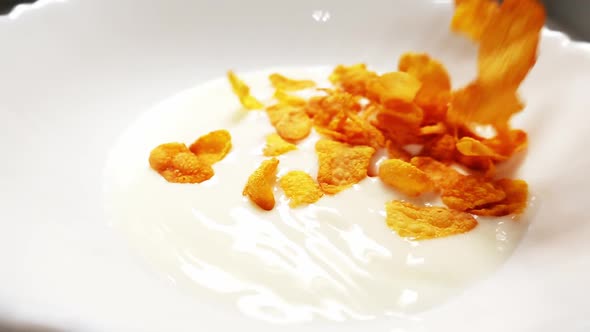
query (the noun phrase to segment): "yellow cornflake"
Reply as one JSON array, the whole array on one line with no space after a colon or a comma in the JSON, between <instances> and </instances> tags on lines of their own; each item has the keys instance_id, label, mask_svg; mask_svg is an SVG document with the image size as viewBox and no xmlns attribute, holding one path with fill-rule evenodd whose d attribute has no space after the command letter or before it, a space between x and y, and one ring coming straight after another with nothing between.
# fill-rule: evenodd
<instances>
[{"instance_id":1,"label":"yellow cornflake","mask_svg":"<svg viewBox=\"0 0 590 332\"><path fill-rule=\"evenodd\" d=\"M410 53L403 54L398 63L398 69L411 75L418 79L422 84L415 98L415 102L422 108L442 108L446 106L450 99L451 91L451 82L448 73L443 65L438 61L431 58L428 54L420 53Z\"/></svg>"},{"instance_id":2,"label":"yellow cornflake","mask_svg":"<svg viewBox=\"0 0 590 332\"><path fill-rule=\"evenodd\" d=\"M334 85L339 86L345 91L352 94L357 95L365 96L367 92L367 86L370 81L378 76L375 72L367 70L367 66L363 63L350 66L344 66L340 65L335 68L329 79Z\"/></svg>"},{"instance_id":3,"label":"yellow cornflake","mask_svg":"<svg viewBox=\"0 0 590 332\"><path fill-rule=\"evenodd\" d=\"M277 73L272 73L269 78L274 88L278 90L289 91L295 91L302 90L315 87L315 82L311 80L297 80L288 78L282 75Z\"/></svg>"},{"instance_id":4,"label":"yellow cornflake","mask_svg":"<svg viewBox=\"0 0 590 332\"><path fill-rule=\"evenodd\" d=\"M473 40L478 41L480 40L484 30L490 21L494 16L498 15L499 9L498 2L491 0L464 0L456 3L456 7L451 24L451 29L456 32L464 34Z\"/></svg>"},{"instance_id":5,"label":"yellow cornflake","mask_svg":"<svg viewBox=\"0 0 590 332\"><path fill-rule=\"evenodd\" d=\"M169 182L174 183L200 183L209 179L214 175L214 171L208 163L202 160L197 156L189 151L185 144L179 143L167 143L158 146L151 151L149 159L150 166Z\"/></svg>"},{"instance_id":6,"label":"yellow cornflake","mask_svg":"<svg viewBox=\"0 0 590 332\"><path fill-rule=\"evenodd\" d=\"M366 177L370 161L375 152L374 148L367 146L352 146L347 144L329 140L321 139L316 144L316 150L319 160L318 181L323 191L328 194L335 194L345 189L362 180Z\"/></svg>"},{"instance_id":7,"label":"yellow cornflake","mask_svg":"<svg viewBox=\"0 0 590 332\"><path fill-rule=\"evenodd\" d=\"M173 142L169 143L162 144L158 146L152 150L149 157L149 161L151 168L159 172L171 167L172 161L177 154L185 152L189 152L188 147L183 143Z\"/></svg>"},{"instance_id":8,"label":"yellow cornflake","mask_svg":"<svg viewBox=\"0 0 590 332\"><path fill-rule=\"evenodd\" d=\"M226 130L216 130L202 136L190 146L190 151L201 158L205 162L211 165L223 159L229 152L232 146L230 133Z\"/></svg>"},{"instance_id":9,"label":"yellow cornflake","mask_svg":"<svg viewBox=\"0 0 590 332\"><path fill-rule=\"evenodd\" d=\"M394 105L398 103L408 103L412 102L422 85L418 79L408 73L402 72L390 72L374 78L368 82L367 89L368 96L370 99L378 101L382 104L388 106Z\"/></svg>"},{"instance_id":10,"label":"yellow cornflake","mask_svg":"<svg viewBox=\"0 0 590 332\"><path fill-rule=\"evenodd\" d=\"M511 214L520 214L525 210L528 198L528 184L522 180L502 179L494 182L495 187L502 190L507 195L502 201L479 207L469 211L470 213L483 216L503 216Z\"/></svg>"},{"instance_id":11,"label":"yellow cornflake","mask_svg":"<svg viewBox=\"0 0 590 332\"><path fill-rule=\"evenodd\" d=\"M304 108L278 104L267 108L267 112L270 122L275 128L279 136L288 141L297 141L307 137L310 134L312 126L312 122L308 114L306 113Z\"/></svg>"},{"instance_id":12,"label":"yellow cornflake","mask_svg":"<svg viewBox=\"0 0 590 332\"><path fill-rule=\"evenodd\" d=\"M253 110L265 108L263 104L250 94L250 88L242 80L237 77L233 71L228 71L227 76L232 87L234 94L237 95L243 107L249 110Z\"/></svg>"},{"instance_id":13,"label":"yellow cornflake","mask_svg":"<svg viewBox=\"0 0 590 332\"><path fill-rule=\"evenodd\" d=\"M272 159L264 160L259 167L251 174L243 191L243 195L248 197L253 202L261 208L268 211L273 209L275 205L274 190L274 185L276 181L276 176L279 160L273 157Z\"/></svg>"},{"instance_id":14,"label":"yellow cornflake","mask_svg":"<svg viewBox=\"0 0 590 332\"><path fill-rule=\"evenodd\" d=\"M387 215L386 219L387 225L395 231L401 237L405 237L417 240L422 240L438 238L464 233L469 231L477 226L477 222L473 216L467 213L452 210L442 207L418 207L406 202L398 201L393 201L386 204L386 211Z\"/></svg>"},{"instance_id":15,"label":"yellow cornflake","mask_svg":"<svg viewBox=\"0 0 590 332\"><path fill-rule=\"evenodd\" d=\"M498 154L492 149L480 141L469 137L463 137L457 142L456 147L458 151L462 154L466 156L472 156L489 157L495 160L501 161L507 159L506 157Z\"/></svg>"},{"instance_id":16,"label":"yellow cornflake","mask_svg":"<svg viewBox=\"0 0 590 332\"><path fill-rule=\"evenodd\" d=\"M291 171L280 178L279 183L285 194L290 200L289 206L294 207L315 203L317 201L323 196L323 193L319 186L310 175L302 171Z\"/></svg>"},{"instance_id":17,"label":"yellow cornflake","mask_svg":"<svg viewBox=\"0 0 590 332\"><path fill-rule=\"evenodd\" d=\"M465 211L489 204L502 201L507 196L501 189L497 189L494 185L477 176L465 176L445 189L442 195L442 200L445 205L452 209L460 211Z\"/></svg>"},{"instance_id":18,"label":"yellow cornflake","mask_svg":"<svg viewBox=\"0 0 590 332\"><path fill-rule=\"evenodd\" d=\"M418 196L427 192L431 192L435 190L435 184L426 173L409 163L399 159L389 159L381 162L379 169L379 177L384 183L409 196Z\"/></svg>"},{"instance_id":19,"label":"yellow cornflake","mask_svg":"<svg viewBox=\"0 0 590 332\"><path fill-rule=\"evenodd\" d=\"M303 107L307 105L307 100L301 97L294 95L289 94L283 90L281 90L277 89L274 94L273 96L279 103L279 104L299 107Z\"/></svg>"},{"instance_id":20,"label":"yellow cornflake","mask_svg":"<svg viewBox=\"0 0 590 332\"><path fill-rule=\"evenodd\" d=\"M460 180L465 176L461 174L451 167L440 162L430 157L419 156L411 158L411 164L425 172L435 184L437 188L444 191L445 189L450 187Z\"/></svg>"},{"instance_id":21,"label":"yellow cornflake","mask_svg":"<svg viewBox=\"0 0 590 332\"><path fill-rule=\"evenodd\" d=\"M278 156L290 151L298 149L296 145L288 142L282 139L278 134L274 133L266 136L266 143L265 147L263 151L264 156L273 157Z\"/></svg>"}]
</instances>

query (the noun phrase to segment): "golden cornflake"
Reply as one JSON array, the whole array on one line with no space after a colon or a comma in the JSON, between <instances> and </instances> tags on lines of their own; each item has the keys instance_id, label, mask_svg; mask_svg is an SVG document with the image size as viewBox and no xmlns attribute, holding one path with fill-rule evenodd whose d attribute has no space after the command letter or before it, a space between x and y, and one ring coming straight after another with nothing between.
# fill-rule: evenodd
<instances>
[{"instance_id":1,"label":"golden cornflake","mask_svg":"<svg viewBox=\"0 0 590 332\"><path fill-rule=\"evenodd\" d=\"M422 240L438 238L464 233L469 231L477 226L477 222L472 215L463 212L455 211L442 207L418 207L406 202L398 201L393 201L386 204L386 210L387 216L386 221L388 226L397 232L398 236L410 238L416 240Z\"/></svg>"},{"instance_id":2,"label":"golden cornflake","mask_svg":"<svg viewBox=\"0 0 590 332\"><path fill-rule=\"evenodd\" d=\"M374 148L367 146L354 146L324 139L322 139L317 142L315 147L319 160L318 182L323 191L328 194L335 194L345 189L362 180L367 176L367 172L371 158L375 152Z\"/></svg>"},{"instance_id":3,"label":"golden cornflake","mask_svg":"<svg viewBox=\"0 0 590 332\"><path fill-rule=\"evenodd\" d=\"M191 145L189 149L203 161L211 165L223 159L228 154L232 147L231 136L227 130L215 130L201 137Z\"/></svg>"},{"instance_id":4,"label":"golden cornflake","mask_svg":"<svg viewBox=\"0 0 590 332\"><path fill-rule=\"evenodd\" d=\"M455 2L457 6L451 23L451 30L464 34L475 41L479 41L482 37L483 31L488 25L492 18L498 15L499 9L498 2L491 0L464 0Z\"/></svg>"},{"instance_id":5,"label":"golden cornflake","mask_svg":"<svg viewBox=\"0 0 590 332\"><path fill-rule=\"evenodd\" d=\"M269 107L267 110L270 122L275 128L279 136L288 141L297 141L307 137L311 131L312 123L310 118L303 108L280 104Z\"/></svg>"},{"instance_id":6,"label":"golden cornflake","mask_svg":"<svg viewBox=\"0 0 590 332\"><path fill-rule=\"evenodd\" d=\"M272 159L264 160L259 167L250 176L244 189L242 194L247 197L253 202L261 208L268 211L273 209L275 205L274 191L274 187L276 180L277 169L279 162L279 160L273 157Z\"/></svg>"},{"instance_id":7,"label":"golden cornflake","mask_svg":"<svg viewBox=\"0 0 590 332\"><path fill-rule=\"evenodd\" d=\"M297 80L288 78L278 73L270 74L269 80L270 78L271 83L275 89L285 91L295 91L302 90L315 87L315 82L310 80Z\"/></svg>"},{"instance_id":8,"label":"golden cornflake","mask_svg":"<svg viewBox=\"0 0 590 332\"><path fill-rule=\"evenodd\" d=\"M470 210L470 213L483 216L503 216L511 214L519 214L523 212L527 205L528 193L528 186L526 182L522 180L502 179L494 182L494 186L504 192L506 196L502 201L486 205Z\"/></svg>"},{"instance_id":9,"label":"golden cornflake","mask_svg":"<svg viewBox=\"0 0 590 332\"><path fill-rule=\"evenodd\" d=\"M330 81L335 85L340 87L347 92L355 95L366 96L368 82L377 77L376 73L367 69L365 64L357 64L350 66L337 66L330 77Z\"/></svg>"},{"instance_id":10,"label":"golden cornflake","mask_svg":"<svg viewBox=\"0 0 590 332\"><path fill-rule=\"evenodd\" d=\"M409 196L418 196L424 193L435 191L435 184L426 173L409 163L399 159L390 159L382 162L379 167L379 177L384 183Z\"/></svg>"},{"instance_id":11,"label":"golden cornflake","mask_svg":"<svg viewBox=\"0 0 590 332\"><path fill-rule=\"evenodd\" d=\"M149 160L150 166L169 182L174 183L200 183L209 179L215 174L210 165L189 151L185 144L179 143L167 143L159 146L153 149L150 154Z\"/></svg>"},{"instance_id":12,"label":"golden cornflake","mask_svg":"<svg viewBox=\"0 0 590 332\"><path fill-rule=\"evenodd\" d=\"M263 104L250 94L250 88L242 80L237 77L233 71L228 71L227 76L230 83L232 87L234 93L239 99L243 107L249 110L261 109L265 106Z\"/></svg>"},{"instance_id":13,"label":"golden cornflake","mask_svg":"<svg viewBox=\"0 0 590 332\"><path fill-rule=\"evenodd\" d=\"M432 59L429 55L421 53L406 53L399 59L398 68L401 72L406 72L416 78L421 82L421 86L416 95L414 102L427 111L430 109L436 110L441 109L445 109L450 100L451 92L451 82L448 74L444 66L436 60Z\"/></svg>"},{"instance_id":14,"label":"golden cornflake","mask_svg":"<svg viewBox=\"0 0 590 332\"><path fill-rule=\"evenodd\" d=\"M498 189L492 184L479 177L469 175L471 176L465 176L444 189L442 196L443 203L452 209L460 211L465 211L469 210L492 203L500 202L506 197L506 193L500 189Z\"/></svg>"},{"instance_id":15,"label":"golden cornflake","mask_svg":"<svg viewBox=\"0 0 590 332\"><path fill-rule=\"evenodd\" d=\"M310 175L302 171L290 171L279 179L279 184L285 193L285 194L290 200L289 206L294 207L315 203L317 201L323 196L323 193L319 186Z\"/></svg>"},{"instance_id":16,"label":"golden cornflake","mask_svg":"<svg viewBox=\"0 0 590 332\"><path fill-rule=\"evenodd\" d=\"M448 188L464 177L464 176L457 171L451 167L444 164L430 157L419 156L411 158L411 164L424 171L440 190Z\"/></svg>"},{"instance_id":17,"label":"golden cornflake","mask_svg":"<svg viewBox=\"0 0 590 332\"><path fill-rule=\"evenodd\" d=\"M390 72L369 80L367 87L367 96L372 100L378 101L381 104L389 107L398 103L408 103L412 102L422 85L418 79L408 73L402 72Z\"/></svg>"},{"instance_id":18,"label":"golden cornflake","mask_svg":"<svg viewBox=\"0 0 590 332\"><path fill-rule=\"evenodd\" d=\"M278 156L290 151L297 149L297 146L284 140L278 134L274 133L266 136L266 143L265 147L263 151L264 156L273 157Z\"/></svg>"}]
</instances>

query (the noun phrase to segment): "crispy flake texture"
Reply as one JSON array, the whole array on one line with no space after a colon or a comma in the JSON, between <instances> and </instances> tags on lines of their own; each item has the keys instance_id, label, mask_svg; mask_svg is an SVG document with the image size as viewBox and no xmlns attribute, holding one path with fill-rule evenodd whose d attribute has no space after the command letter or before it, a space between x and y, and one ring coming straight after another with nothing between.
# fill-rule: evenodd
<instances>
[{"instance_id":1,"label":"crispy flake texture","mask_svg":"<svg viewBox=\"0 0 590 332\"><path fill-rule=\"evenodd\" d=\"M185 152L189 152L189 150L184 143L173 142L169 143L162 144L158 146L152 150L149 157L149 161L151 168L159 172L160 172L169 168L172 166L172 161L177 154Z\"/></svg>"},{"instance_id":2,"label":"crispy flake texture","mask_svg":"<svg viewBox=\"0 0 590 332\"><path fill-rule=\"evenodd\" d=\"M483 216L503 216L513 214L519 214L523 212L527 206L528 194L528 186L526 182L522 180L504 179L494 181L494 186L504 192L506 196L502 201L481 206L475 209L469 210L470 213Z\"/></svg>"},{"instance_id":3,"label":"crispy flake texture","mask_svg":"<svg viewBox=\"0 0 590 332\"><path fill-rule=\"evenodd\" d=\"M293 144L286 141L277 134L273 133L266 137L266 144L263 151L264 156L273 157L281 155L290 151L297 150L297 145Z\"/></svg>"},{"instance_id":4,"label":"crispy flake texture","mask_svg":"<svg viewBox=\"0 0 590 332\"><path fill-rule=\"evenodd\" d=\"M463 137L457 142L456 147L458 151L462 154L466 156L471 156L488 157L497 160L505 160L505 157L496 153L493 149L486 145L481 141L474 139L470 137Z\"/></svg>"},{"instance_id":5,"label":"crispy flake texture","mask_svg":"<svg viewBox=\"0 0 590 332\"><path fill-rule=\"evenodd\" d=\"M464 176L457 171L451 167L444 164L430 157L425 157L419 156L411 158L411 164L423 171L424 171L440 190L448 188L464 177Z\"/></svg>"},{"instance_id":6,"label":"crispy flake texture","mask_svg":"<svg viewBox=\"0 0 590 332\"><path fill-rule=\"evenodd\" d=\"M311 204L317 202L324 194L317 183L315 181L310 175L302 171L290 171L279 179L279 184L285 193L285 194L290 200L289 206L293 207Z\"/></svg>"},{"instance_id":7,"label":"crispy flake texture","mask_svg":"<svg viewBox=\"0 0 590 332\"><path fill-rule=\"evenodd\" d=\"M379 109L376 113L376 119L375 126L381 130L387 139L401 146L408 144L420 142L420 128L424 115L423 110L413 103L399 103L388 108L380 107L376 107Z\"/></svg>"},{"instance_id":8,"label":"crispy flake texture","mask_svg":"<svg viewBox=\"0 0 590 332\"><path fill-rule=\"evenodd\" d=\"M441 135L433 137L426 141L421 152L422 155L431 157L442 162L450 162L454 160L456 151L456 137L452 135L446 134Z\"/></svg>"},{"instance_id":9,"label":"crispy flake texture","mask_svg":"<svg viewBox=\"0 0 590 332\"><path fill-rule=\"evenodd\" d=\"M409 196L418 196L427 192L431 192L435 190L435 184L426 173L409 163L399 159L390 159L382 162L379 168L379 177L384 183Z\"/></svg>"},{"instance_id":10,"label":"crispy flake texture","mask_svg":"<svg viewBox=\"0 0 590 332\"><path fill-rule=\"evenodd\" d=\"M325 193L330 194L335 194L363 180L367 175L370 160L375 152L374 148L367 146L353 146L339 142L322 139L317 142L315 147L319 160L319 169L317 178L320 186Z\"/></svg>"},{"instance_id":11,"label":"crispy flake texture","mask_svg":"<svg viewBox=\"0 0 590 332\"><path fill-rule=\"evenodd\" d=\"M460 211L465 211L483 206L489 204L500 202L506 197L506 193L502 190L497 188L492 184L477 176L465 176L446 187L442 195L442 200L445 205L452 209Z\"/></svg>"},{"instance_id":12,"label":"crispy flake texture","mask_svg":"<svg viewBox=\"0 0 590 332\"><path fill-rule=\"evenodd\" d=\"M228 154L231 149L231 136L227 130L216 130L205 135L196 140L189 148L184 143L167 143L158 146L151 151L149 159L150 166L161 175L169 182L178 183L200 183L209 179L215 174L211 166L221 160Z\"/></svg>"},{"instance_id":13,"label":"crispy flake texture","mask_svg":"<svg viewBox=\"0 0 590 332\"><path fill-rule=\"evenodd\" d=\"M242 194L250 199L254 203L264 210L270 211L275 207L274 188L279 160L273 157L272 159L264 160L261 164L250 176L244 189Z\"/></svg>"},{"instance_id":14,"label":"crispy flake texture","mask_svg":"<svg viewBox=\"0 0 590 332\"><path fill-rule=\"evenodd\" d=\"M398 65L398 69L411 75L421 82L421 86L416 95L414 102L427 111L431 112L430 116L435 119L440 111L446 109L447 105L450 100L451 92L451 83L450 78L446 69L440 62L431 58L428 54L414 53L405 53L400 59Z\"/></svg>"},{"instance_id":15,"label":"crispy flake texture","mask_svg":"<svg viewBox=\"0 0 590 332\"><path fill-rule=\"evenodd\" d=\"M375 148L379 148L385 146L385 138L381 131L371 123L372 114L365 114L359 115L360 109L358 99L346 92L332 93L328 96L317 99L308 107L308 114L313 115L313 121L316 131L323 135L331 139L353 145L367 145Z\"/></svg>"},{"instance_id":16,"label":"crispy flake texture","mask_svg":"<svg viewBox=\"0 0 590 332\"><path fill-rule=\"evenodd\" d=\"M398 201L393 201L386 204L387 224L390 228L397 232L399 236L404 237L411 238L415 240L423 240L444 237L464 233L469 231L477 226L477 222L472 215L459 211L455 211L442 207L418 207L409 203Z\"/></svg>"},{"instance_id":17,"label":"crispy flake texture","mask_svg":"<svg viewBox=\"0 0 590 332\"><path fill-rule=\"evenodd\" d=\"M310 118L303 108L288 105L278 104L268 108L267 111L268 116L271 123L275 128L279 136L288 141L294 142L305 138L310 134L312 126L312 122Z\"/></svg>"},{"instance_id":18,"label":"crispy flake texture","mask_svg":"<svg viewBox=\"0 0 590 332\"><path fill-rule=\"evenodd\" d=\"M295 91L302 90L315 87L315 82L310 80L297 80L288 78L278 73L274 73L269 76L271 83L275 89L279 90L288 91Z\"/></svg>"},{"instance_id":19,"label":"crispy flake texture","mask_svg":"<svg viewBox=\"0 0 590 332\"><path fill-rule=\"evenodd\" d=\"M167 143L158 146L151 151L149 159L150 166L169 182L174 183L200 183L209 179L215 174L210 165L189 151L185 144L179 143Z\"/></svg>"},{"instance_id":20,"label":"crispy flake texture","mask_svg":"<svg viewBox=\"0 0 590 332\"><path fill-rule=\"evenodd\" d=\"M368 82L367 89L368 97L373 100L377 101L384 105L389 106L399 103L407 103L412 102L422 85L416 77L404 72L390 72L372 79Z\"/></svg>"},{"instance_id":21,"label":"crispy flake texture","mask_svg":"<svg viewBox=\"0 0 590 332\"><path fill-rule=\"evenodd\" d=\"M250 110L262 109L264 106L263 104L250 94L250 89L247 84L237 77L233 71L228 71L227 76L230 83L233 91L235 95L239 98L240 102L245 109Z\"/></svg>"},{"instance_id":22,"label":"crispy flake texture","mask_svg":"<svg viewBox=\"0 0 590 332\"><path fill-rule=\"evenodd\" d=\"M481 140L483 143L497 153L505 157L509 157L513 154L522 151L527 148L528 142L528 137L527 133L521 130L516 130L512 129L510 130L502 130L494 137L489 139Z\"/></svg>"},{"instance_id":23,"label":"crispy flake texture","mask_svg":"<svg viewBox=\"0 0 590 332\"><path fill-rule=\"evenodd\" d=\"M227 130L216 130L202 136L193 143L189 148L191 152L200 157L201 160L211 165L223 159L228 154L232 147L231 136Z\"/></svg>"},{"instance_id":24,"label":"crispy flake texture","mask_svg":"<svg viewBox=\"0 0 590 332\"><path fill-rule=\"evenodd\" d=\"M372 80L377 77L377 73L367 70L366 64L357 64L350 66L337 66L330 77L330 81L335 85L340 87L347 92L355 95L366 96L368 83Z\"/></svg>"}]
</instances>

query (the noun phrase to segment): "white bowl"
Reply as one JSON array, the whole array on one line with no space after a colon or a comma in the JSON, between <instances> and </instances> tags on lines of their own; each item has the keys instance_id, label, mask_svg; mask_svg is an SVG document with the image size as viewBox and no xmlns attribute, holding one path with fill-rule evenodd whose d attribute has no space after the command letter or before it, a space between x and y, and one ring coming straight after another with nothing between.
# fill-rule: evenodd
<instances>
[{"instance_id":1,"label":"white bowl","mask_svg":"<svg viewBox=\"0 0 590 332\"><path fill-rule=\"evenodd\" d=\"M470 42L447 31L453 5L450 1L371 0L359 2L330 0L270 1L105 0L101 1L40 1L37 10L24 10L0 19L1 60L0 65L0 224L0 262L0 318L10 321L26 321L58 329L88 331L228 331L238 329L264 331L487 331L586 331L590 329L587 282L590 278L590 210L586 207L590 184L590 157L585 146L590 139L589 121L590 46L571 42L563 33L544 30L540 58L521 90L528 107L514 122L530 133L530 151L519 173L534 187L537 210L528 232L513 256L499 271L443 305L417 315L335 323L323 321L279 326L247 318L230 308L221 308L200 301L171 286L127 249L126 243L108 227L103 215L102 174L108 152L122 132L148 107L167 97L196 84L223 75L229 67L242 71L281 66L312 66L364 62L381 69L394 68L399 55L408 50L428 52L448 66L455 88L469 81L475 74L475 50Z\"/></svg>"}]
</instances>

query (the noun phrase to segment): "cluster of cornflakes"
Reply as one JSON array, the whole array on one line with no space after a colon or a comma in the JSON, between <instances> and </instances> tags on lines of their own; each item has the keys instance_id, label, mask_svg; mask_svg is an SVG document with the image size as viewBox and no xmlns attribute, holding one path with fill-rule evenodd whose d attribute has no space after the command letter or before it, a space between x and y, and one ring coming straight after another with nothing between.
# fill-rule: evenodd
<instances>
[{"instance_id":1,"label":"cluster of cornflakes","mask_svg":"<svg viewBox=\"0 0 590 332\"><path fill-rule=\"evenodd\" d=\"M316 178L302 171L291 171L277 181L293 207L314 203L324 195L335 195L366 178L377 150L387 151L388 159L379 162L377 175L384 184L409 197L416 197L428 193L438 193L446 207L419 206L396 200L386 203L387 225L403 237L427 239L467 232L478 225L473 215L500 216L522 213L527 205L528 187L525 181L496 177L496 166L527 147L527 134L510 126L510 118L524 107L516 91L535 62L540 32L545 20L544 10L536 0L504 0L501 5L492 0L456 0L456 10L451 24L452 30L465 34L479 44L477 79L465 87L453 91L449 74L440 62L426 54L406 53L399 59L397 71L380 74L369 69L363 64L336 67L330 77L333 88L319 89L313 81L292 79L273 73L270 80L275 90L273 105L266 107L251 94L247 85L230 72L227 77L245 109L264 109L276 132L268 134L263 154L268 157L248 179L243 194L264 210L272 210L275 204L274 190L279 162L275 157L297 149L297 143L308 136L313 129L323 137L315 145L319 165ZM210 133L207 148L195 149L174 143L161 146L154 150L150 162L169 182L200 182L211 174L210 164L222 158L226 140ZM495 132L492 137L481 137L474 128L479 125L491 126ZM304 89L316 89L319 95L309 98L302 98L292 92ZM186 167L195 164L199 170L187 171Z\"/></svg>"},{"instance_id":2,"label":"cluster of cornflakes","mask_svg":"<svg viewBox=\"0 0 590 332\"><path fill-rule=\"evenodd\" d=\"M150 154L149 159L150 166L169 182L176 183L200 183L209 179L214 176L213 164L223 159L229 152L232 146L230 133L226 130L217 130L200 137L189 148L183 143L175 142L162 144L153 149Z\"/></svg>"}]
</instances>

